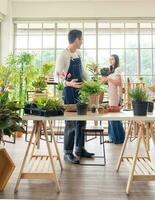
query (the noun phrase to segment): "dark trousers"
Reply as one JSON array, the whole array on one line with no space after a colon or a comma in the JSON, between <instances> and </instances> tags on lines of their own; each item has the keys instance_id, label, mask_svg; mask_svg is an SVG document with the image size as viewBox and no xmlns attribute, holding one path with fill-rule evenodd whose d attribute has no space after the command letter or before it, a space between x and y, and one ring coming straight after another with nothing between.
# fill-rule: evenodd
<instances>
[{"instance_id":1,"label":"dark trousers","mask_svg":"<svg viewBox=\"0 0 155 200\"><path fill-rule=\"evenodd\" d=\"M64 139L64 151L65 155L67 153L73 153L74 145L75 143L75 148L77 151L81 151L82 148L84 148L84 133L83 129L84 129L86 125L86 121L65 121Z\"/></svg>"}]
</instances>

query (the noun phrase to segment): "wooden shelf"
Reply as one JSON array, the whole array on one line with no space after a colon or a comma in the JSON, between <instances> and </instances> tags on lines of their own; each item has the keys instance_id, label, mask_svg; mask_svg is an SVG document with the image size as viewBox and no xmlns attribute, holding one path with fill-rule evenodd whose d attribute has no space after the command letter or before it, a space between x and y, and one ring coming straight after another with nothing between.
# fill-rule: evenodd
<instances>
[{"instance_id":1,"label":"wooden shelf","mask_svg":"<svg viewBox=\"0 0 155 200\"><path fill-rule=\"evenodd\" d=\"M137 158L136 165L135 164L135 169L133 177L134 182L135 181L155 181L155 168L152 164L147 158L144 158L140 157L142 158ZM131 169L133 160L132 158L123 158L123 160L129 168L130 169Z\"/></svg>"},{"instance_id":2,"label":"wooden shelf","mask_svg":"<svg viewBox=\"0 0 155 200\"><path fill-rule=\"evenodd\" d=\"M31 159L29 161L25 167L24 171L22 173L21 178L24 179L51 179L53 178L53 174L52 167L50 161L50 157L45 155L33 155ZM55 166L58 159L58 157L57 156L53 156L53 161Z\"/></svg>"},{"instance_id":3,"label":"wooden shelf","mask_svg":"<svg viewBox=\"0 0 155 200\"><path fill-rule=\"evenodd\" d=\"M6 148L1 148L0 146L0 191L3 191L6 185L9 180L9 179L15 168L15 166L12 160L9 155L5 149Z\"/></svg>"}]
</instances>

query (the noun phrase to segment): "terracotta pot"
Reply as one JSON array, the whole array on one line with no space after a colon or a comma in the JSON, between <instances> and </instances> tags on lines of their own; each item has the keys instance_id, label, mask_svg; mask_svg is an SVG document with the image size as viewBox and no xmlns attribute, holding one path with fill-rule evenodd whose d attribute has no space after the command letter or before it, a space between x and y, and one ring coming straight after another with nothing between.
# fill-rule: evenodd
<instances>
[{"instance_id":1,"label":"terracotta pot","mask_svg":"<svg viewBox=\"0 0 155 200\"><path fill-rule=\"evenodd\" d=\"M99 105L99 94L93 94L95 95L91 95L89 98L89 100L88 109L91 110L92 105L96 105L97 108Z\"/></svg>"},{"instance_id":2,"label":"terracotta pot","mask_svg":"<svg viewBox=\"0 0 155 200\"><path fill-rule=\"evenodd\" d=\"M104 92L101 92L99 96L99 104L103 103L104 96Z\"/></svg>"},{"instance_id":3,"label":"terracotta pot","mask_svg":"<svg viewBox=\"0 0 155 200\"><path fill-rule=\"evenodd\" d=\"M23 136L23 132L17 131L16 134L16 138L21 138Z\"/></svg>"}]
</instances>

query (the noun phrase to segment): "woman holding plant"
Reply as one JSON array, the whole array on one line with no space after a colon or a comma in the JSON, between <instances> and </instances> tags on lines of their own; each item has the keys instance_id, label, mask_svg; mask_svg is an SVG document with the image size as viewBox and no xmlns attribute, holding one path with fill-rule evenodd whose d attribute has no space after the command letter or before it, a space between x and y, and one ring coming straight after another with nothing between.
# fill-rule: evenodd
<instances>
[{"instance_id":1,"label":"woman holding plant","mask_svg":"<svg viewBox=\"0 0 155 200\"><path fill-rule=\"evenodd\" d=\"M121 99L122 99L121 95L122 85L121 74L119 68L119 58L118 56L114 54L115 55L111 55L110 60L109 76L103 76L101 80L102 83L108 83L109 88L108 92L109 100L109 106L112 107L112 106L116 107L121 105ZM112 142L116 144L119 144L124 142L125 134L123 127L122 122L118 121L109 121L108 133L109 137L110 140L107 142Z\"/></svg>"}]
</instances>

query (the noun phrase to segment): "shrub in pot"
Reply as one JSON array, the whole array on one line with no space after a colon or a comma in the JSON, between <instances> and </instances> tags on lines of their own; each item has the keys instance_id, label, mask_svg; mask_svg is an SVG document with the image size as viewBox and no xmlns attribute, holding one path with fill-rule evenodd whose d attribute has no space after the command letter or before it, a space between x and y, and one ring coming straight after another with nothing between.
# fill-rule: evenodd
<instances>
[{"instance_id":1,"label":"shrub in pot","mask_svg":"<svg viewBox=\"0 0 155 200\"><path fill-rule=\"evenodd\" d=\"M79 93L79 97L78 101L76 105L77 107L77 111L78 115L86 115L87 113L88 108L88 104L89 98L88 99L89 94L84 91L80 90Z\"/></svg>"},{"instance_id":2,"label":"shrub in pot","mask_svg":"<svg viewBox=\"0 0 155 200\"><path fill-rule=\"evenodd\" d=\"M38 77L37 80L32 83L32 85L35 89L35 91L39 93L44 91L46 89L47 85L45 78L46 77Z\"/></svg>"},{"instance_id":3,"label":"shrub in pot","mask_svg":"<svg viewBox=\"0 0 155 200\"><path fill-rule=\"evenodd\" d=\"M129 92L129 96L131 97L132 101L132 103L134 115L141 116L145 116L147 115L148 99L148 95L145 89L139 86L138 86L134 88Z\"/></svg>"},{"instance_id":4,"label":"shrub in pot","mask_svg":"<svg viewBox=\"0 0 155 200\"><path fill-rule=\"evenodd\" d=\"M97 80L96 82L92 81L85 81L82 86L81 92L82 91L83 91L89 95L89 109L91 108L94 103L98 108L99 102L99 97L101 92L104 92L103 84L102 86Z\"/></svg>"}]
</instances>

